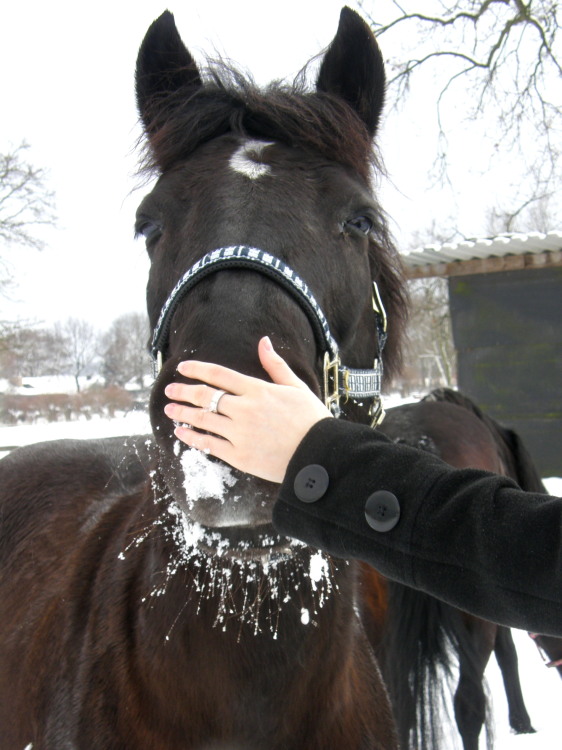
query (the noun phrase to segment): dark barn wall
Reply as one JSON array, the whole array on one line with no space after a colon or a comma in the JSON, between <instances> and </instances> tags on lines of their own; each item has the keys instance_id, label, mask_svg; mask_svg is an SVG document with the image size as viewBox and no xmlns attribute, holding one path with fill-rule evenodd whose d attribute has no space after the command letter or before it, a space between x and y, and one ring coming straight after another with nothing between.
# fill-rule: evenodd
<instances>
[{"instance_id":1,"label":"dark barn wall","mask_svg":"<svg viewBox=\"0 0 562 750\"><path fill-rule=\"evenodd\" d=\"M524 440L543 476L562 476L562 267L555 267L453 277L449 278L450 302L454 340L458 355L458 388L475 400L480 407L501 423L516 430Z\"/></svg>"}]
</instances>

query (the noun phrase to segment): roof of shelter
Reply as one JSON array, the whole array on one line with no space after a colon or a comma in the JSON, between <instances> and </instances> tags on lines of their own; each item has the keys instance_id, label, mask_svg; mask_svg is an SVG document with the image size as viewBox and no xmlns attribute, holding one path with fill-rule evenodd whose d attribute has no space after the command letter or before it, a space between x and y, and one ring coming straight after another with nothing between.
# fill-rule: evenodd
<instances>
[{"instance_id":1,"label":"roof of shelter","mask_svg":"<svg viewBox=\"0 0 562 750\"><path fill-rule=\"evenodd\" d=\"M562 230L545 233L533 232L508 234L487 238L464 240L454 243L434 244L410 251L402 251L401 255L408 276L413 278L428 276L447 276L541 267L562 265Z\"/></svg>"}]
</instances>

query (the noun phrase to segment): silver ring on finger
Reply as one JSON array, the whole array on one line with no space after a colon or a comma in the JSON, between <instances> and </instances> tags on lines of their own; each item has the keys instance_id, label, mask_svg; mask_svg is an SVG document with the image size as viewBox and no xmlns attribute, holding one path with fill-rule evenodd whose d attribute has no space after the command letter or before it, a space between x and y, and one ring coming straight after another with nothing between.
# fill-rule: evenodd
<instances>
[{"instance_id":1,"label":"silver ring on finger","mask_svg":"<svg viewBox=\"0 0 562 750\"><path fill-rule=\"evenodd\" d=\"M213 413L217 414L220 400L227 392L223 390L218 390L214 392L214 393L208 406L206 410Z\"/></svg>"}]
</instances>

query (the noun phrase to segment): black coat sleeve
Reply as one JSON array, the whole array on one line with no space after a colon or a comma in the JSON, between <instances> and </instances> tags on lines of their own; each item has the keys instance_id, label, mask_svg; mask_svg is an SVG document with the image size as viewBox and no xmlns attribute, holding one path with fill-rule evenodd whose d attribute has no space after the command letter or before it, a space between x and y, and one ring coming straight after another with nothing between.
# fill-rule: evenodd
<instances>
[{"instance_id":1,"label":"black coat sleeve","mask_svg":"<svg viewBox=\"0 0 562 750\"><path fill-rule=\"evenodd\" d=\"M364 426L327 418L316 424L306 436L290 462L272 517L277 530L338 557L362 559L387 577L430 594L458 608L499 624L555 635L562 635L562 499L522 491L508 478L472 469L455 470L433 455L389 441L384 435ZM386 530L375 530L367 521L365 510L367 500L384 490L396 497L399 519ZM318 500L302 502L302 478L309 466L322 466L327 484Z\"/></svg>"}]
</instances>

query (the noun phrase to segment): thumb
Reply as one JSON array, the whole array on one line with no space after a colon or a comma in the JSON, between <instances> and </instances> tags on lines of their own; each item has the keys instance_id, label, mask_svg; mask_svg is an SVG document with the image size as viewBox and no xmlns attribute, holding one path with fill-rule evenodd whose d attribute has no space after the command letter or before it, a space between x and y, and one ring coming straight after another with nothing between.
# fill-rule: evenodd
<instances>
[{"instance_id":1,"label":"thumb","mask_svg":"<svg viewBox=\"0 0 562 750\"><path fill-rule=\"evenodd\" d=\"M294 373L286 362L275 351L269 338L266 336L259 341L258 348L258 353L261 364L274 383L281 385L287 385L302 388L307 388L306 384Z\"/></svg>"}]
</instances>

